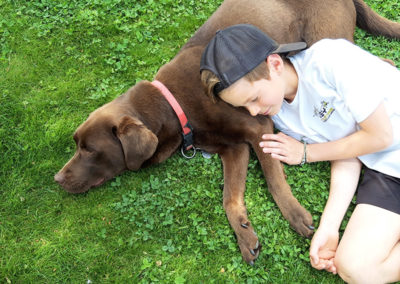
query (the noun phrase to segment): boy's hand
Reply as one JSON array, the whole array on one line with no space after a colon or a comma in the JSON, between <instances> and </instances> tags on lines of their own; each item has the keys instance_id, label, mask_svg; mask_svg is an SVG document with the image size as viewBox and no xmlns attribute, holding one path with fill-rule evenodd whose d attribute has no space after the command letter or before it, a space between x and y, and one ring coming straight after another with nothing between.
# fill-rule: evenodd
<instances>
[{"instance_id":1,"label":"boy's hand","mask_svg":"<svg viewBox=\"0 0 400 284\"><path fill-rule=\"evenodd\" d=\"M301 163L304 153L304 145L300 142L293 138L281 132L277 134L264 134L262 137L263 141L259 144L263 149L263 153L270 153L272 157L290 165L296 165Z\"/></svg>"},{"instance_id":2,"label":"boy's hand","mask_svg":"<svg viewBox=\"0 0 400 284\"><path fill-rule=\"evenodd\" d=\"M334 259L338 245L339 237L339 233L336 231L325 231L322 229L318 229L311 241L310 252L310 260L312 267L320 270L324 269L336 275L337 269L334 264Z\"/></svg>"}]
</instances>

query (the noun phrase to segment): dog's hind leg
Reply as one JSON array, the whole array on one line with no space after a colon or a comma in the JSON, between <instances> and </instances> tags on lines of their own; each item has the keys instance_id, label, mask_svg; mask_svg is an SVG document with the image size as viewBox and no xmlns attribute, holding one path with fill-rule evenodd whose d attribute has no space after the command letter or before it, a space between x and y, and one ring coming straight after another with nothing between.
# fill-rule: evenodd
<instances>
[{"instance_id":1,"label":"dog's hind leg","mask_svg":"<svg viewBox=\"0 0 400 284\"><path fill-rule=\"evenodd\" d=\"M256 234L247 217L247 213L244 200L245 185L249 160L249 148L247 144L240 144L236 145L231 145L219 153L223 164L224 178L223 205L230 223L235 232L240 249L244 260L249 264L253 264L258 255L261 248Z\"/></svg>"}]
</instances>

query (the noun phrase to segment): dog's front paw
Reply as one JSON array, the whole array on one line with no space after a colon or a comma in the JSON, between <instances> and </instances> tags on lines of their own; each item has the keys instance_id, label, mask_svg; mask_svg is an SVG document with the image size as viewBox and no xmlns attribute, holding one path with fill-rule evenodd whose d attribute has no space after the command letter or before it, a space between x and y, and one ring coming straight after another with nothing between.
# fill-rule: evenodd
<instances>
[{"instance_id":1,"label":"dog's front paw","mask_svg":"<svg viewBox=\"0 0 400 284\"><path fill-rule=\"evenodd\" d=\"M287 218L292 228L301 235L308 238L311 238L314 232L314 229L312 217L310 213L299 204L296 208L292 208L289 213Z\"/></svg>"},{"instance_id":2,"label":"dog's front paw","mask_svg":"<svg viewBox=\"0 0 400 284\"><path fill-rule=\"evenodd\" d=\"M244 261L251 265L254 265L254 261L258 258L261 248L258 238L254 230L249 221L241 222L240 227L235 230L239 247Z\"/></svg>"}]
</instances>

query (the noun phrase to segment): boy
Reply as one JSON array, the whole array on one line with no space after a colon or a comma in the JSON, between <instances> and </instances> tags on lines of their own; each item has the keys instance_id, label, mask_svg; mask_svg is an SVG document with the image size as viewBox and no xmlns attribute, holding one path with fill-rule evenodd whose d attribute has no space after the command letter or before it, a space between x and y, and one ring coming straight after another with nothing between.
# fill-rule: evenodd
<instances>
[{"instance_id":1,"label":"boy","mask_svg":"<svg viewBox=\"0 0 400 284\"><path fill-rule=\"evenodd\" d=\"M386 283L400 280L400 72L394 67L345 40L322 40L295 55L286 57L288 53L305 49L305 43L296 43L279 45L257 28L250 25L237 25L218 32L205 49L201 61L201 76L207 92L214 100L219 98L236 107L245 107L251 115L270 115L281 134L264 134L260 143L264 152L287 164L303 164L307 162L331 161L331 178L329 198L321 218L319 227L312 240L310 250L310 259L312 267L339 274L347 283ZM339 244L339 226L358 186L357 204ZM362 164L365 168L364 178L359 187L358 182Z\"/></svg>"}]
</instances>

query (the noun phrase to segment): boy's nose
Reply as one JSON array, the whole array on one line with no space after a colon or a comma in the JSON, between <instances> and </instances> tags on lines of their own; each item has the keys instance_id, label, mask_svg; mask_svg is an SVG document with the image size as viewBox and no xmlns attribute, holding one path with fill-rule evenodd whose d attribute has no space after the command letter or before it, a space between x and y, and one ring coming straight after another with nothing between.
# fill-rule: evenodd
<instances>
[{"instance_id":1,"label":"boy's nose","mask_svg":"<svg viewBox=\"0 0 400 284\"><path fill-rule=\"evenodd\" d=\"M250 106L248 107L247 108L247 109L252 116L254 116L258 115L259 111L259 108L255 106Z\"/></svg>"}]
</instances>

